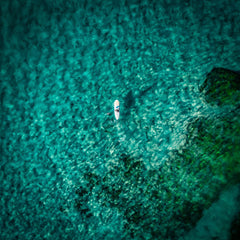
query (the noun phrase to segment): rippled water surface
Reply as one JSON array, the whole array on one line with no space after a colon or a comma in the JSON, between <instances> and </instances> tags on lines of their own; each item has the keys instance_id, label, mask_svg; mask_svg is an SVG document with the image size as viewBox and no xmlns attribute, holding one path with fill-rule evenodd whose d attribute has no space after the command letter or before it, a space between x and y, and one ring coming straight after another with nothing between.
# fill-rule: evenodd
<instances>
[{"instance_id":1,"label":"rippled water surface","mask_svg":"<svg viewBox=\"0 0 240 240\"><path fill-rule=\"evenodd\" d=\"M207 104L199 94L199 87L213 67L224 67L236 71L240 71L240 1L121 1L86 1L80 4L73 1L28 1L14 0L1 2L1 61L0 83L1 93L1 230L1 239L175 239L186 234L201 216L183 217L188 214L187 204L193 201L196 206L209 194L210 183L199 190L197 184L199 176L185 168L177 168L169 160L174 150L178 150L186 143L187 125L198 117L217 114L221 111ZM116 98L120 101L120 119L115 122L113 112L113 103Z\"/></svg>"}]
</instances>

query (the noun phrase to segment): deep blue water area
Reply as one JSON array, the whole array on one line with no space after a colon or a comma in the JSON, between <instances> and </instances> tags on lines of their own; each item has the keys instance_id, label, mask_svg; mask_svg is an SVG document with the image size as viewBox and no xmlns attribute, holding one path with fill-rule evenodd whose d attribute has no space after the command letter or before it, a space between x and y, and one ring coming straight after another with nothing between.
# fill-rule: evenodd
<instances>
[{"instance_id":1,"label":"deep blue water area","mask_svg":"<svg viewBox=\"0 0 240 240\"><path fill-rule=\"evenodd\" d=\"M231 201L230 212L218 225L210 224L213 220L208 214L204 215L202 204L220 179L209 178L200 189L200 182L207 178L209 173L198 173L187 166L178 167L171 159L173 152L179 151L186 142L187 126L194 118L213 116L225 111L206 104L199 92L199 87L213 67L223 67L236 71L240 70L240 0L198 1L163 0L155 1L109 1L50 1L2 0L0 4L0 39L1 153L0 159L1 201L0 239L181 239L212 239L228 239L231 221L238 209L237 187L230 188L226 194ZM117 98L120 102L120 120L114 120L113 104ZM212 207L216 213L226 203L223 192L218 207ZM200 218L205 215L204 222L209 221L209 228L202 227ZM213 230L221 226L229 226L220 231ZM191 216L190 211L200 212ZM226 214L221 210L220 215Z\"/></svg>"}]
</instances>

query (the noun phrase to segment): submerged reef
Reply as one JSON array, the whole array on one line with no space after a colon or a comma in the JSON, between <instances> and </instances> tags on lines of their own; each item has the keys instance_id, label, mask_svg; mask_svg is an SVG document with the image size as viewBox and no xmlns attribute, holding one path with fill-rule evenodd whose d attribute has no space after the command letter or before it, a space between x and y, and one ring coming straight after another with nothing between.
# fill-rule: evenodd
<instances>
[{"instance_id":1,"label":"submerged reef","mask_svg":"<svg viewBox=\"0 0 240 240\"><path fill-rule=\"evenodd\" d=\"M211 115L208 117L202 117L197 119L189 125L188 143L192 146L197 145L197 147L199 154L204 154L204 159L211 159L211 161L205 160L206 163L212 167L212 171L217 174L220 178L225 179L227 182L232 181L236 183L240 181L239 172L240 174L240 111L239 107L240 101L240 74L224 68L215 68L208 74L206 79L200 88L200 90L205 96L206 101L214 105L217 105L221 107L228 106L230 110Z\"/></svg>"},{"instance_id":2,"label":"submerged reef","mask_svg":"<svg viewBox=\"0 0 240 240\"><path fill-rule=\"evenodd\" d=\"M208 116L196 118L191 122L189 124L187 129L188 131L186 143L183 149L174 156L178 156L192 168L191 172L195 172L195 176L199 175L201 171L203 174L199 180L203 185L207 184L209 188L209 193L213 196L204 199L202 203L205 207L209 206L213 201L217 199L220 193L225 189L240 182L240 111L239 107L240 99L240 75L233 71L221 68L214 68L208 75L202 86L201 85L200 90L204 95L204 99L212 106L218 106L217 111ZM232 225L230 235L231 239L235 239L238 232L239 220L235 219ZM228 108L221 111L222 108L227 106Z\"/></svg>"},{"instance_id":3,"label":"submerged reef","mask_svg":"<svg viewBox=\"0 0 240 240\"><path fill-rule=\"evenodd\" d=\"M103 178L99 175L94 173L85 174L81 186L77 187L76 194L77 194L75 207L84 215L89 216L97 215L94 211L90 212L86 198L90 199L94 196L95 200L103 207L101 209L114 208L123 219L123 226L118 226L123 228L124 236L122 234L123 239L160 239L168 236L172 239L176 238L176 232L179 232L179 229L189 229L189 224L199 219L204 206L200 203L196 202L190 192L186 192L185 189L187 183L181 182L180 175L182 172L177 166L173 164L170 173L167 166L153 170L147 170L144 165L142 159L137 159L123 153L118 162ZM176 181L173 179L180 180L180 183ZM170 176L174 173L174 177Z\"/></svg>"},{"instance_id":4,"label":"submerged reef","mask_svg":"<svg viewBox=\"0 0 240 240\"><path fill-rule=\"evenodd\" d=\"M186 143L180 150L172 151L168 160L161 167L153 169L147 169L142 158L133 157L127 153L123 153L119 158L118 162L113 163L104 177L90 171L83 178L76 190L76 197L75 208L87 217L93 217L97 214L89 206L90 199L94 198L103 209L113 208L122 219L122 225L118 225L124 234L120 236L127 239L162 239L167 238L176 239L194 226L202 216L205 209L209 208L223 190L240 182L240 111L237 109L223 114L214 114L207 117L198 117L189 123L187 129ZM201 89L208 89L205 93L206 99L211 99L211 103L222 104L237 101L237 88L229 88L227 82L233 79L237 81L238 76L228 70L214 69L208 76ZM223 85L230 91L226 95L222 85L207 82L219 73L222 77L224 71L225 72ZM219 83L219 79L214 79Z\"/></svg>"}]
</instances>

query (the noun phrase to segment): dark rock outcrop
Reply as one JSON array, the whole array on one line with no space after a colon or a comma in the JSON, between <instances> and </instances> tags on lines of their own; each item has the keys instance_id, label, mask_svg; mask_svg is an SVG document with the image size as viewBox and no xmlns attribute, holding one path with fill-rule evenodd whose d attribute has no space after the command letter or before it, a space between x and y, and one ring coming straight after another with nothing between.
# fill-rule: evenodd
<instances>
[{"instance_id":1,"label":"dark rock outcrop","mask_svg":"<svg viewBox=\"0 0 240 240\"><path fill-rule=\"evenodd\" d=\"M239 105L240 103L240 74L230 70L222 68L214 68L207 76L206 80L204 82L200 88L200 92L204 94L204 97L207 102L213 105L223 106L224 105Z\"/></svg>"},{"instance_id":2,"label":"dark rock outcrop","mask_svg":"<svg viewBox=\"0 0 240 240\"><path fill-rule=\"evenodd\" d=\"M231 228L231 236L230 240L236 240L240 239L240 211L237 216L236 214L236 216L232 223Z\"/></svg>"}]
</instances>

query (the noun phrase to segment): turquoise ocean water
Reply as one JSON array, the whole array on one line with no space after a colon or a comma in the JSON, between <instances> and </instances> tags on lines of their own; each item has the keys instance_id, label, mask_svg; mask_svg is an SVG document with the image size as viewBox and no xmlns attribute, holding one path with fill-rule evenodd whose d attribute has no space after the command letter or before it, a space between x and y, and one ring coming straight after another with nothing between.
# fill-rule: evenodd
<instances>
[{"instance_id":1,"label":"turquoise ocean water","mask_svg":"<svg viewBox=\"0 0 240 240\"><path fill-rule=\"evenodd\" d=\"M225 67L236 71L240 71L240 1L182 1L178 0L144 1L41 1L7 0L1 2L0 42L1 138L1 203L0 239L177 239L192 236L197 239L199 233L193 231L202 214L201 204L207 195L211 194L212 179L199 190L198 184L200 177L187 166L177 167L170 159L174 150L178 151L185 144L188 124L196 117L214 115L220 111L208 105L200 96L199 87L213 67ZM113 103L116 98L120 101L120 120L115 122L113 112ZM222 225L230 224L232 219L224 219ZM205 229L205 237L213 231ZM238 195L234 187L233 200ZM226 233L221 239L228 239Z\"/></svg>"}]
</instances>

